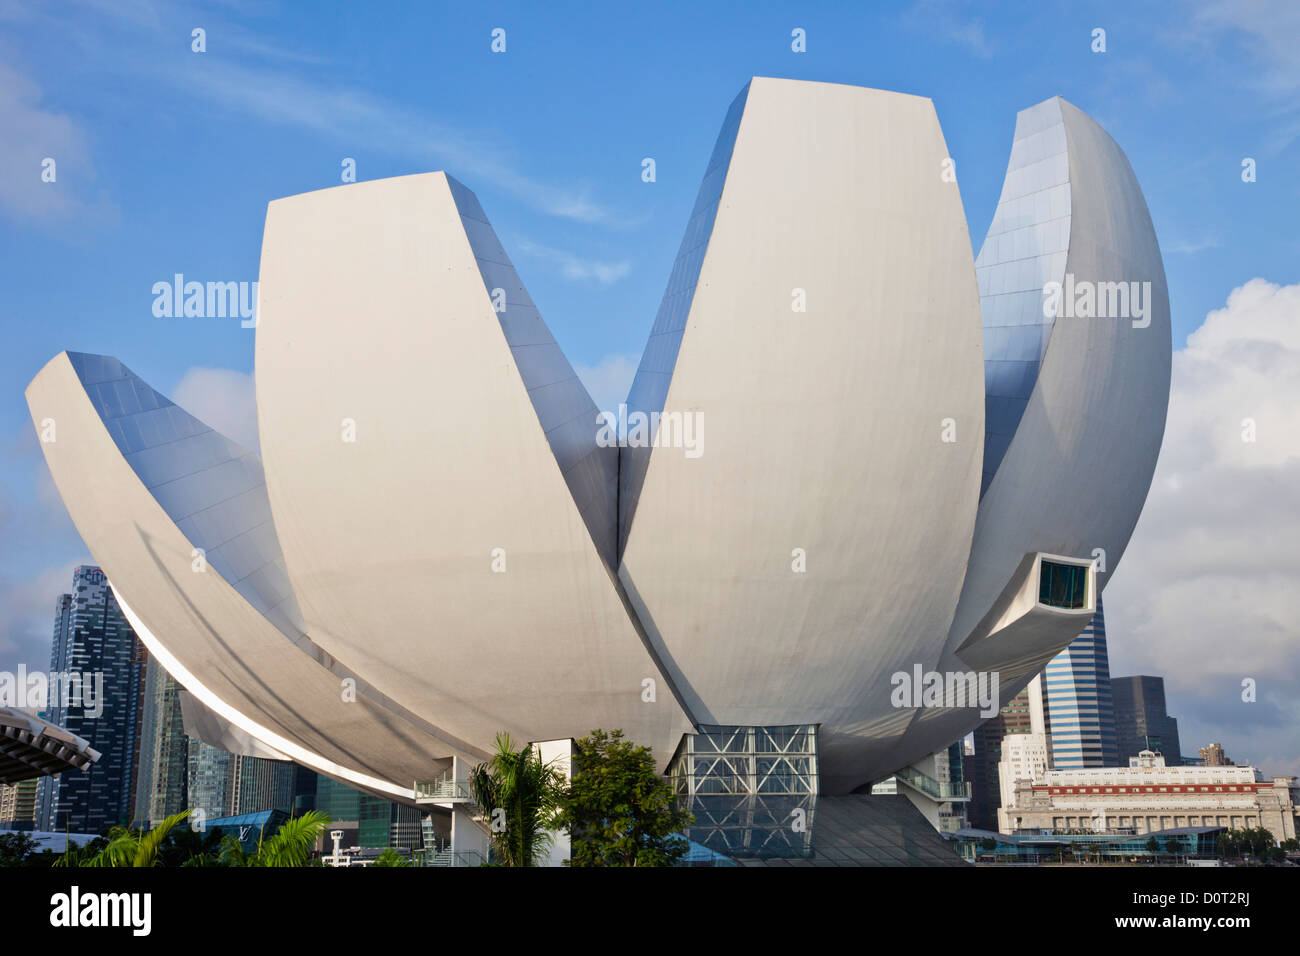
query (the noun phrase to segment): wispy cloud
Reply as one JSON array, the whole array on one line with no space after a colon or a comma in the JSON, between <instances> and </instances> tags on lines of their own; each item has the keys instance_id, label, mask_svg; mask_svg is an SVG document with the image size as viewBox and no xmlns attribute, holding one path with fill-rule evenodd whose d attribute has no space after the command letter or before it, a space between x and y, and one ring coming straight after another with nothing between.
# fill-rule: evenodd
<instances>
[{"instance_id":1,"label":"wispy cloud","mask_svg":"<svg viewBox=\"0 0 1300 956\"><path fill-rule=\"evenodd\" d=\"M1174 355L1168 417L1161 454L1143 513L1125 557L1105 595L1112 636L1112 671L1165 675L1188 753L1211 739L1222 740L1236 760L1250 760L1271 773L1300 773L1300 757L1295 750L1300 714L1300 647L1295 638L1295 622L1300 613L1300 592L1293 584L1300 571L1300 498L1293 493L1300 478L1300 285L1282 286L1257 278L1234 290ZM1242 680L1256 681L1257 700L1242 700Z\"/></svg>"},{"instance_id":2,"label":"wispy cloud","mask_svg":"<svg viewBox=\"0 0 1300 956\"><path fill-rule=\"evenodd\" d=\"M1225 31L1233 34L1260 69L1257 75L1242 78L1253 81L1262 88L1280 95L1292 95L1300 89L1300 5L1291 0L1198 0L1192 21L1193 27L1221 37Z\"/></svg>"},{"instance_id":3,"label":"wispy cloud","mask_svg":"<svg viewBox=\"0 0 1300 956\"><path fill-rule=\"evenodd\" d=\"M114 43L114 55L102 63L106 70L128 71L154 78L160 85L252 121L309 132L338 144L342 150L364 147L447 170L473 188L490 184L545 214L585 223L624 227L627 218L597 201L587 187L549 184L528 174L504 158L509 151L497 137L466 132L436 120L427 113L339 81L337 70L312 72L328 61L305 50L286 50L241 27L225 24L210 14L205 20L207 52L201 56L190 53L187 44L178 44L176 53L166 57L125 55ZM173 9L139 1L123 8L94 0L83 0L84 7L98 17L116 18L118 27L146 28L189 37L189 19L182 25ZM79 26L83 45L93 56L104 46L102 37ZM123 43L130 43L130 30L118 29Z\"/></svg>"},{"instance_id":4,"label":"wispy cloud","mask_svg":"<svg viewBox=\"0 0 1300 956\"><path fill-rule=\"evenodd\" d=\"M186 371L169 395L176 404L218 432L247 449L254 451L259 449L255 395L252 376L234 370L221 368L192 367Z\"/></svg>"},{"instance_id":5,"label":"wispy cloud","mask_svg":"<svg viewBox=\"0 0 1300 956\"><path fill-rule=\"evenodd\" d=\"M1229 73L1240 87L1272 102L1273 126L1264 143L1267 153L1275 156L1300 138L1300 39L1300 5L1291 0L1194 0L1193 12L1179 36L1208 56L1221 44L1234 44L1254 69L1234 69Z\"/></svg>"},{"instance_id":6,"label":"wispy cloud","mask_svg":"<svg viewBox=\"0 0 1300 956\"><path fill-rule=\"evenodd\" d=\"M1162 247L1163 251L1170 254L1189 255L1194 254L1211 249L1220 248L1223 244L1217 237L1207 236L1197 240L1177 239Z\"/></svg>"},{"instance_id":7,"label":"wispy cloud","mask_svg":"<svg viewBox=\"0 0 1300 956\"><path fill-rule=\"evenodd\" d=\"M951 43L962 46L978 57L989 60L993 54L993 46L985 31L983 19L964 13L965 4L957 0L917 0L902 16L901 23L909 28L923 30Z\"/></svg>"},{"instance_id":8,"label":"wispy cloud","mask_svg":"<svg viewBox=\"0 0 1300 956\"><path fill-rule=\"evenodd\" d=\"M626 401L638 363L638 357L619 353L612 353L605 356L595 365L576 365L575 371L599 409L603 411L616 411L619 404Z\"/></svg>"},{"instance_id":9,"label":"wispy cloud","mask_svg":"<svg viewBox=\"0 0 1300 956\"><path fill-rule=\"evenodd\" d=\"M629 275L631 270L631 263L625 260L611 262L581 257L571 253L540 244L522 237L514 242L514 247L522 253L550 263L559 267L560 273L564 278L572 280L594 280L603 285L609 285Z\"/></svg>"},{"instance_id":10,"label":"wispy cloud","mask_svg":"<svg viewBox=\"0 0 1300 956\"><path fill-rule=\"evenodd\" d=\"M50 224L85 213L90 206L88 196L94 173L87 137L80 123L72 117L43 106L38 86L7 63L0 62L0 182L0 208L12 219Z\"/></svg>"}]
</instances>

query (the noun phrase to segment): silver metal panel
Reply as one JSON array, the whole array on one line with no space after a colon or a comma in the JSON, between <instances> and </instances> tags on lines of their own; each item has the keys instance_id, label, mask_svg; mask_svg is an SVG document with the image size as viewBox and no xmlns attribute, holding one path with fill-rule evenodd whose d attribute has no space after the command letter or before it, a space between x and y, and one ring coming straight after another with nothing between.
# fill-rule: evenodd
<instances>
[{"instance_id":1,"label":"silver metal panel","mask_svg":"<svg viewBox=\"0 0 1300 956\"><path fill-rule=\"evenodd\" d=\"M627 401L629 415L634 412L649 414L663 410L689 312L723 195L723 190L750 88L747 83L730 105L709 161L645 349L632 383ZM648 448L628 447L622 449L619 479L619 550L620 556L634 516L650 455Z\"/></svg>"},{"instance_id":2,"label":"silver metal panel","mask_svg":"<svg viewBox=\"0 0 1300 956\"><path fill-rule=\"evenodd\" d=\"M666 668L698 722L741 725L820 724L824 792L844 792L894 768L877 763L907 723L890 704L890 673L937 662L961 587L978 497L985 402L979 305L969 237L957 187L940 176L947 149L929 99L839 85L754 78L748 89L723 184L710 183L701 196L722 192L702 268L685 293L680 348L643 360L643 367L672 371L663 409L702 417L706 442L698 459L677 448L651 448L619 571ZM806 291L807 313L792 310L794 289ZM807 571L791 567L795 548L806 553ZM954 420L957 441L943 441L945 419ZM693 248L694 222L683 249Z\"/></svg>"},{"instance_id":3,"label":"silver metal panel","mask_svg":"<svg viewBox=\"0 0 1300 956\"><path fill-rule=\"evenodd\" d=\"M1049 281L1064 279L1069 232L1069 169L1065 129L1059 98L1053 98L1018 113L1010 160L998 205L975 265L980 290L984 332L986 391L986 432L981 494L986 490L1014 435L1035 383L1054 319L1043 316L1043 286Z\"/></svg>"},{"instance_id":4,"label":"silver metal panel","mask_svg":"<svg viewBox=\"0 0 1300 956\"><path fill-rule=\"evenodd\" d=\"M294 623L300 617L282 568L276 565L279 554L259 457L221 435L158 393L115 358L68 352L68 357L91 401L128 464L171 519L179 525L194 546L205 551L205 560L258 610L288 635L297 629ZM283 596L276 604L268 605L262 596L269 587ZM262 589L253 587L249 577L260 570ZM111 399L131 395L131 403Z\"/></svg>"},{"instance_id":5,"label":"silver metal panel","mask_svg":"<svg viewBox=\"0 0 1300 956\"><path fill-rule=\"evenodd\" d=\"M180 689L178 696L185 734L202 742L230 753L276 760L287 760L287 757L238 727L222 718L214 711L207 707L192 694Z\"/></svg>"},{"instance_id":6,"label":"silver metal panel","mask_svg":"<svg viewBox=\"0 0 1300 956\"><path fill-rule=\"evenodd\" d=\"M1073 106L1057 98L1020 113L1003 194L977 264L972 258L958 190L940 175L948 153L930 100L855 87L755 78L731 104L628 398L631 410L696 417L700 448L599 448L595 407L552 337L472 192L440 173L349 185L271 203L263 248L257 353L259 426L265 461L214 433L106 356L56 356L27 389L34 420L57 419L60 439L44 448L61 495L143 641L220 719L275 750L366 789L411 800L410 782L446 758L478 759L499 731L545 741L618 726L666 762L691 724L818 725L822 792L843 793L936 751L976 725L979 711L893 708L890 675L899 670L1003 670L1005 701L1066 641L1070 614L1024 605L1025 563L1038 553L1085 561L1101 550L1113 574L1145 498L1163 430L1171 358L1167 291L1154 231L1133 172L1113 140ZM1042 317L1043 284L1062 279L1150 282L1150 322ZM340 678L357 677L358 702L339 707ZM207 550L209 573L191 572L192 548Z\"/></svg>"},{"instance_id":7,"label":"silver metal panel","mask_svg":"<svg viewBox=\"0 0 1300 956\"><path fill-rule=\"evenodd\" d=\"M637 631L612 568L617 447L598 448L596 409L544 325L471 193L440 172L355 184L275 201L269 207L263 247L256 354L259 424L271 506L291 585L303 611L304 628L325 651L348 661L384 694L461 739L487 749L501 730L526 741L555 739L617 726L667 760L689 723ZM345 440L339 426L346 420L355 424L355 441ZM494 311L495 288L505 290L504 312Z\"/></svg>"},{"instance_id":8,"label":"silver metal panel","mask_svg":"<svg viewBox=\"0 0 1300 956\"><path fill-rule=\"evenodd\" d=\"M253 606L282 606L285 600L283 571L264 563L244 579L244 590L235 590L215 561L198 571L192 554L194 545L124 456L109 425L132 413L130 406L107 402L102 384L127 381L139 397L153 392L113 358L62 354L52 359L26 389L34 424L50 418L56 423L56 439L41 445L55 482L85 543L113 584L117 598L138 636L180 683L257 738L308 766L398 799L409 798L410 782L427 772L433 761L452 753L481 754L394 707L359 680L354 700L344 695L342 679L351 673L301 635L294 640ZM205 448L244 451L167 403L178 432L207 441ZM211 512L211 488L200 487L192 499L178 494L172 503L178 516L195 507L190 517ZM233 460L248 464L247 453L223 463L215 453L206 453L191 465L219 486L223 467ZM151 474L169 476L185 470L172 461L163 469L157 447L134 452L161 468ZM213 533L214 552L223 550L219 523L203 533ZM251 509L231 516L238 523L257 513Z\"/></svg>"},{"instance_id":9,"label":"silver metal panel","mask_svg":"<svg viewBox=\"0 0 1300 956\"><path fill-rule=\"evenodd\" d=\"M1069 152L1070 228L1065 273L1078 282L1150 282L1149 325L1137 328L1129 318L1057 317L1020 422L980 503L969 569L939 669L968 670L960 646L979 647L980 626L1026 553L1037 551L1087 560L1104 553L1106 570L1096 575L1099 595L1118 565L1145 500L1163 436L1170 382L1171 344L1167 285L1155 232L1136 177L1121 149L1100 126L1072 104L1057 98ZM977 720L966 713L936 709L919 713L896 754L899 764L945 745L973 728ZM1009 668L1000 690L1004 703L1074 637L1065 629L1043 629L1036 656L1021 651L1000 665L981 657L977 666L986 669Z\"/></svg>"},{"instance_id":10,"label":"silver metal panel","mask_svg":"<svg viewBox=\"0 0 1300 956\"><path fill-rule=\"evenodd\" d=\"M455 179L445 177L489 297L497 290L505 294L497 315L519 373L566 482L601 557L613 568L616 544L618 448L597 446L597 408L537 311L474 194Z\"/></svg>"}]
</instances>

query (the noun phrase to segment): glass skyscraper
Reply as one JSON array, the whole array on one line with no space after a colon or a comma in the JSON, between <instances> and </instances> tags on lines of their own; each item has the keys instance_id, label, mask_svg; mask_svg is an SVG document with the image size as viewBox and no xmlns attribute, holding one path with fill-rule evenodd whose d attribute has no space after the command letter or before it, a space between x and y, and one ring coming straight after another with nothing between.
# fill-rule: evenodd
<instances>
[{"instance_id":1,"label":"glass skyscraper","mask_svg":"<svg viewBox=\"0 0 1300 956\"><path fill-rule=\"evenodd\" d=\"M272 810L292 811L294 803L295 767L291 762L234 754L190 738L188 749L188 794L190 806L202 812L204 819L210 820L222 817Z\"/></svg>"},{"instance_id":2,"label":"glass skyscraper","mask_svg":"<svg viewBox=\"0 0 1300 956\"><path fill-rule=\"evenodd\" d=\"M1182 760L1177 720L1168 715L1163 677L1139 675L1115 678L1111 681L1115 718L1118 758L1121 766L1127 766L1129 758L1136 757L1142 749L1149 749L1164 756L1168 766L1181 766Z\"/></svg>"},{"instance_id":3,"label":"glass skyscraper","mask_svg":"<svg viewBox=\"0 0 1300 956\"><path fill-rule=\"evenodd\" d=\"M333 828L357 831L357 844L366 848L400 847L411 849L422 846L421 811L415 808L387 801L324 776L317 776L315 808L330 816Z\"/></svg>"},{"instance_id":4,"label":"glass skyscraper","mask_svg":"<svg viewBox=\"0 0 1300 956\"><path fill-rule=\"evenodd\" d=\"M233 779L235 756L229 752L191 738L188 742L188 761L187 780L188 802L200 820L208 820L234 815L234 783Z\"/></svg>"},{"instance_id":5,"label":"glass skyscraper","mask_svg":"<svg viewBox=\"0 0 1300 956\"><path fill-rule=\"evenodd\" d=\"M188 739L185 734L179 700L179 686L155 658L148 655L145 673L145 694L141 710L140 765L136 786L134 819L141 824L155 825L165 818L187 808Z\"/></svg>"},{"instance_id":6,"label":"glass skyscraper","mask_svg":"<svg viewBox=\"0 0 1300 956\"><path fill-rule=\"evenodd\" d=\"M256 813L268 810L280 810L288 813L293 808L295 774L294 765L290 762L250 756L237 756L234 777L234 794L232 812L236 814Z\"/></svg>"},{"instance_id":7,"label":"glass skyscraper","mask_svg":"<svg viewBox=\"0 0 1300 956\"><path fill-rule=\"evenodd\" d=\"M123 615L101 569L82 565L74 573L72 593L61 595L57 601L50 669L50 697L47 707L47 720L86 740L103 756L89 768L43 779L37 789L37 823L43 830L97 833L114 825L131 823L134 815L134 792L139 759L140 716L146 653Z\"/></svg>"},{"instance_id":8,"label":"glass skyscraper","mask_svg":"<svg viewBox=\"0 0 1300 956\"><path fill-rule=\"evenodd\" d=\"M1041 677L1044 714L1053 769L1075 769L1118 766L1118 756L1102 602L1098 596L1097 611L1082 633L1064 650L1049 662Z\"/></svg>"}]
</instances>

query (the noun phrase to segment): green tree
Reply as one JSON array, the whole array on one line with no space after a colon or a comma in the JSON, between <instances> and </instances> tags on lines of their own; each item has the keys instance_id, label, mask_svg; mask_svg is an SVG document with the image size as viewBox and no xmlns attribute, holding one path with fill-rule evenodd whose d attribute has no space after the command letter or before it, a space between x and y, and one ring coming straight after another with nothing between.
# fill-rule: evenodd
<instances>
[{"instance_id":1,"label":"green tree","mask_svg":"<svg viewBox=\"0 0 1300 956\"><path fill-rule=\"evenodd\" d=\"M37 855L38 843L25 833L12 833L0 834L0 867L14 867L30 865L33 857Z\"/></svg>"},{"instance_id":2,"label":"green tree","mask_svg":"<svg viewBox=\"0 0 1300 956\"><path fill-rule=\"evenodd\" d=\"M311 855L318 839L331 822L331 817L321 812L313 810L285 821L273 836L266 840L260 833L257 848L251 853L244 850L242 844L232 833L221 840L218 861L220 865L235 867L304 867L310 865Z\"/></svg>"},{"instance_id":3,"label":"green tree","mask_svg":"<svg viewBox=\"0 0 1300 956\"><path fill-rule=\"evenodd\" d=\"M1157 838L1153 835L1148 838L1145 844L1145 849L1155 857L1160 851L1160 844Z\"/></svg>"},{"instance_id":4,"label":"green tree","mask_svg":"<svg viewBox=\"0 0 1300 956\"><path fill-rule=\"evenodd\" d=\"M165 867L187 867L216 865L222 832L218 829L199 831L190 826L172 828L159 848L159 865Z\"/></svg>"},{"instance_id":5,"label":"green tree","mask_svg":"<svg viewBox=\"0 0 1300 956\"><path fill-rule=\"evenodd\" d=\"M505 866L518 867L537 866L553 843L549 830L556 827L556 819L565 791L563 774L553 761L544 763L536 746L526 745L517 752L508 733L501 733L496 738L497 751L491 759L473 768L468 779L472 796L485 818L492 850L498 862Z\"/></svg>"},{"instance_id":6,"label":"green tree","mask_svg":"<svg viewBox=\"0 0 1300 956\"><path fill-rule=\"evenodd\" d=\"M1263 827L1256 827L1248 831L1251 849L1257 859L1263 862L1269 860L1277 843L1271 831Z\"/></svg>"},{"instance_id":7,"label":"green tree","mask_svg":"<svg viewBox=\"0 0 1300 956\"><path fill-rule=\"evenodd\" d=\"M576 743L574 772L559 821L571 833L571 866L671 866L686 853L690 845L680 832L693 822L693 816L677 807L671 785L656 772L652 750L623 739L621 729L607 733L598 728Z\"/></svg>"},{"instance_id":8,"label":"green tree","mask_svg":"<svg viewBox=\"0 0 1300 956\"><path fill-rule=\"evenodd\" d=\"M152 867L160 864L159 850L170 831L190 814L190 809L166 818L150 831L134 830L119 826L109 830L107 844L97 849L92 843L83 848L71 847L53 863L57 867Z\"/></svg>"},{"instance_id":9,"label":"green tree","mask_svg":"<svg viewBox=\"0 0 1300 956\"><path fill-rule=\"evenodd\" d=\"M400 854L393 848L389 847L384 849L371 864L372 867L409 867L412 865L410 860Z\"/></svg>"}]
</instances>

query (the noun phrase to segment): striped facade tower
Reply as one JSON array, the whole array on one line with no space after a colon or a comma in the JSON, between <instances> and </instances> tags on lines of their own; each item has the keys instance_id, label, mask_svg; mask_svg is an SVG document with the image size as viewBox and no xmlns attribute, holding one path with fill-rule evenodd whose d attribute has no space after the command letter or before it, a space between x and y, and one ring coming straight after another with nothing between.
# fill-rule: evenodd
<instances>
[{"instance_id":1,"label":"striped facade tower","mask_svg":"<svg viewBox=\"0 0 1300 956\"><path fill-rule=\"evenodd\" d=\"M1043 696L1043 709L1054 769L1076 769L1118 766L1118 755L1105 632L1104 610L1099 596L1096 612L1085 629L1071 644L1048 663L1039 680Z\"/></svg>"}]
</instances>

